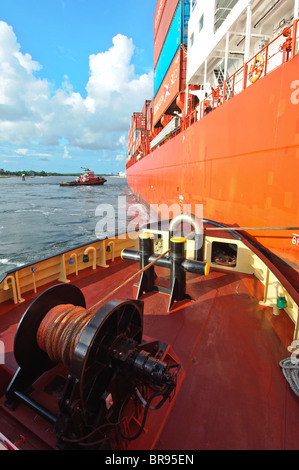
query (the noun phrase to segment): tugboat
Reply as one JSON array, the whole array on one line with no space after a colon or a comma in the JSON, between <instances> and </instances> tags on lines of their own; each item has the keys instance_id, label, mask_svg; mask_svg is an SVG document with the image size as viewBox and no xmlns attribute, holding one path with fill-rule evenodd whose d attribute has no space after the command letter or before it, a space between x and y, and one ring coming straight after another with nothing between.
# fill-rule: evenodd
<instances>
[{"instance_id":1,"label":"tugboat","mask_svg":"<svg viewBox=\"0 0 299 470\"><path fill-rule=\"evenodd\" d=\"M64 182L60 183L60 186L85 186L102 185L107 181L104 177L100 176L95 176L94 171L90 170L91 169L85 168L83 174L79 176L81 177L77 177L75 181L68 182Z\"/></svg>"},{"instance_id":2,"label":"tugboat","mask_svg":"<svg viewBox=\"0 0 299 470\"><path fill-rule=\"evenodd\" d=\"M128 183L142 201L161 207L158 220L143 227L99 239L26 266L20 266L0 276L0 449L41 450L101 450L96 459L108 464L131 463L137 468L140 450L149 451L141 456L142 462L172 464L192 463L201 457L200 450L299 450L299 394L299 240L298 213L299 127L296 77L299 66L299 0L220 0L216 2L159 0L155 14L156 96L142 112L133 115L129 138L127 170ZM181 63L180 33L185 31L181 8L190 6L188 67ZM176 200L180 214L167 218L161 212L173 212ZM195 203L203 206L204 217L195 216ZM225 81L214 88L213 96L205 95L220 78ZM171 66L170 42L178 54ZM178 76L176 92L168 86ZM254 120L251 112L258 104L259 113ZM178 71L187 84L181 87Z\"/></svg>"},{"instance_id":3,"label":"tugboat","mask_svg":"<svg viewBox=\"0 0 299 470\"><path fill-rule=\"evenodd\" d=\"M210 220L197 220L190 214L180 214L170 221L159 221L136 231L103 238L27 266L23 266L0 276L0 448L27 450L101 450L98 459L108 459L107 452L122 457L125 453L135 457L140 450L150 451L152 458L168 458L178 451L182 459L196 459L198 450L298 450L299 395L298 382L298 367L295 362L299 338L299 294L272 262L239 231ZM184 238L179 228L190 219L190 237ZM226 256L234 259L234 263L220 264L217 258ZM202 241L202 248L198 250L198 236Z\"/></svg>"}]
</instances>

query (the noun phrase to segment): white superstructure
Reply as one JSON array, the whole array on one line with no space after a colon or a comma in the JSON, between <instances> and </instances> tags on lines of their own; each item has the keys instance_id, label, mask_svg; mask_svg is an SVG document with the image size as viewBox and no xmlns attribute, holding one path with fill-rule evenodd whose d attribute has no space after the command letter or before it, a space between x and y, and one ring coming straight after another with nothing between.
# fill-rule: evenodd
<instances>
[{"instance_id":1,"label":"white superstructure","mask_svg":"<svg viewBox=\"0 0 299 470\"><path fill-rule=\"evenodd\" d=\"M192 0L191 5L191 12L188 31L188 41L187 84L192 85L201 85L204 91L209 93L212 87L216 87L235 72L256 53L265 46L286 27L291 24L294 18L298 17L298 0ZM272 66L275 67L274 59Z\"/></svg>"}]
</instances>

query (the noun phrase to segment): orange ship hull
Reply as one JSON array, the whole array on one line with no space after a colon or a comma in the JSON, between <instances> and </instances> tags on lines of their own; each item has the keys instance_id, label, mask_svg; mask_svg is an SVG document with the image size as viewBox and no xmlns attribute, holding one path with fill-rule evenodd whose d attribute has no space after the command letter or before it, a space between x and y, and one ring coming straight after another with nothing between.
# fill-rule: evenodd
<instances>
[{"instance_id":1,"label":"orange ship hull","mask_svg":"<svg viewBox=\"0 0 299 470\"><path fill-rule=\"evenodd\" d=\"M299 192L298 185L299 163L299 117L298 86L296 91L294 80L298 77L299 65L299 55L285 64L210 113L127 169L127 180L136 195L149 204L177 204L182 201L187 204L203 204L203 217L228 225L242 227L287 227L298 225L299 217ZM249 236L258 242L287 264L283 269L291 274L293 269L298 270L299 234L292 231L276 231L254 230L249 232Z\"/></svg>"}]
</instances>

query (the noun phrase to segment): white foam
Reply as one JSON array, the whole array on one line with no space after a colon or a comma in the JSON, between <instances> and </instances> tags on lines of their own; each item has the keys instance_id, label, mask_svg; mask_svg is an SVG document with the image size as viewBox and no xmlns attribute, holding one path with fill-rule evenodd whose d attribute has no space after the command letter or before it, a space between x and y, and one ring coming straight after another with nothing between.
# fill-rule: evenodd
<instances>
[{"instance_id":1,"label":"white foam","mask_svg":"<svg viewBox=\"0 0 299 470\"><path fill-rule=\"evenodd\" d=\"M12 263L14 264L18 267L24 266L26 264L22 262L15 262L17 263Z\"/></svg>"},{"instance_id":2,"label":"white foam","mask_svg":"<svg viewBox=\"0 0 299 470\"><path fill-rule=\"evenodd\" d=\"M9 259L7 259L3 258L5 259L0 259L0 263L3 264L8 264L9 263Z\"/></svg>"}]
</instances>

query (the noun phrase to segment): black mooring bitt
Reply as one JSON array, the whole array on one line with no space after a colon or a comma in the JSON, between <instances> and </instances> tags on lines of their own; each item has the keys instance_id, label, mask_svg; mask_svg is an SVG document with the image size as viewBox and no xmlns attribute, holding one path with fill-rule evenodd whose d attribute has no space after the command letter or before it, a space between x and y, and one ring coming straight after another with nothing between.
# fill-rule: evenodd
<instances>
[{"instance_id":1,"label":"black mooring bitt","mask_svg":"<svg viewBox=\"0 0 299 470\"><path fill-rule=\"evenodd\" d=\"M154 253L153 237L150 233L146 233L139 236L140 258L140 270L150 263L149 258ZM151 267L144 271L141 276L139 290L142 293L139 295L137 295L137 300L143 292L150 292L154 290L155 274L154 266Z\"/></svg>"},{"instance_id":2,"label":"black mooring bitt","mask_svg":"<svg viewBox=\"0 0 299 470\"><path fill-rule=\"evenodd\" d=\"M208 263L192 260L185 260L184 246L186 241L185 237L172 237L170 240L170 253L169 257L164 257L157 261L155 265L170 269L170 289L166 289L155 285L155 271L153 266L143 272L138 285L138 290L136 298L138 299L145 293L156 291L167 293L170 295L168 310L169 311L174 302L186 299L193 300L186 292L186 272L192 272L201 275L207 275L209 271L209 267ZM160 256L152 254L154 250L153 243L153 235L146 233L140 235L140 251L125 249L122 252L122 258L140 263L140 270L149 264L157 259Z\"/></svg>"}]
</instances>

